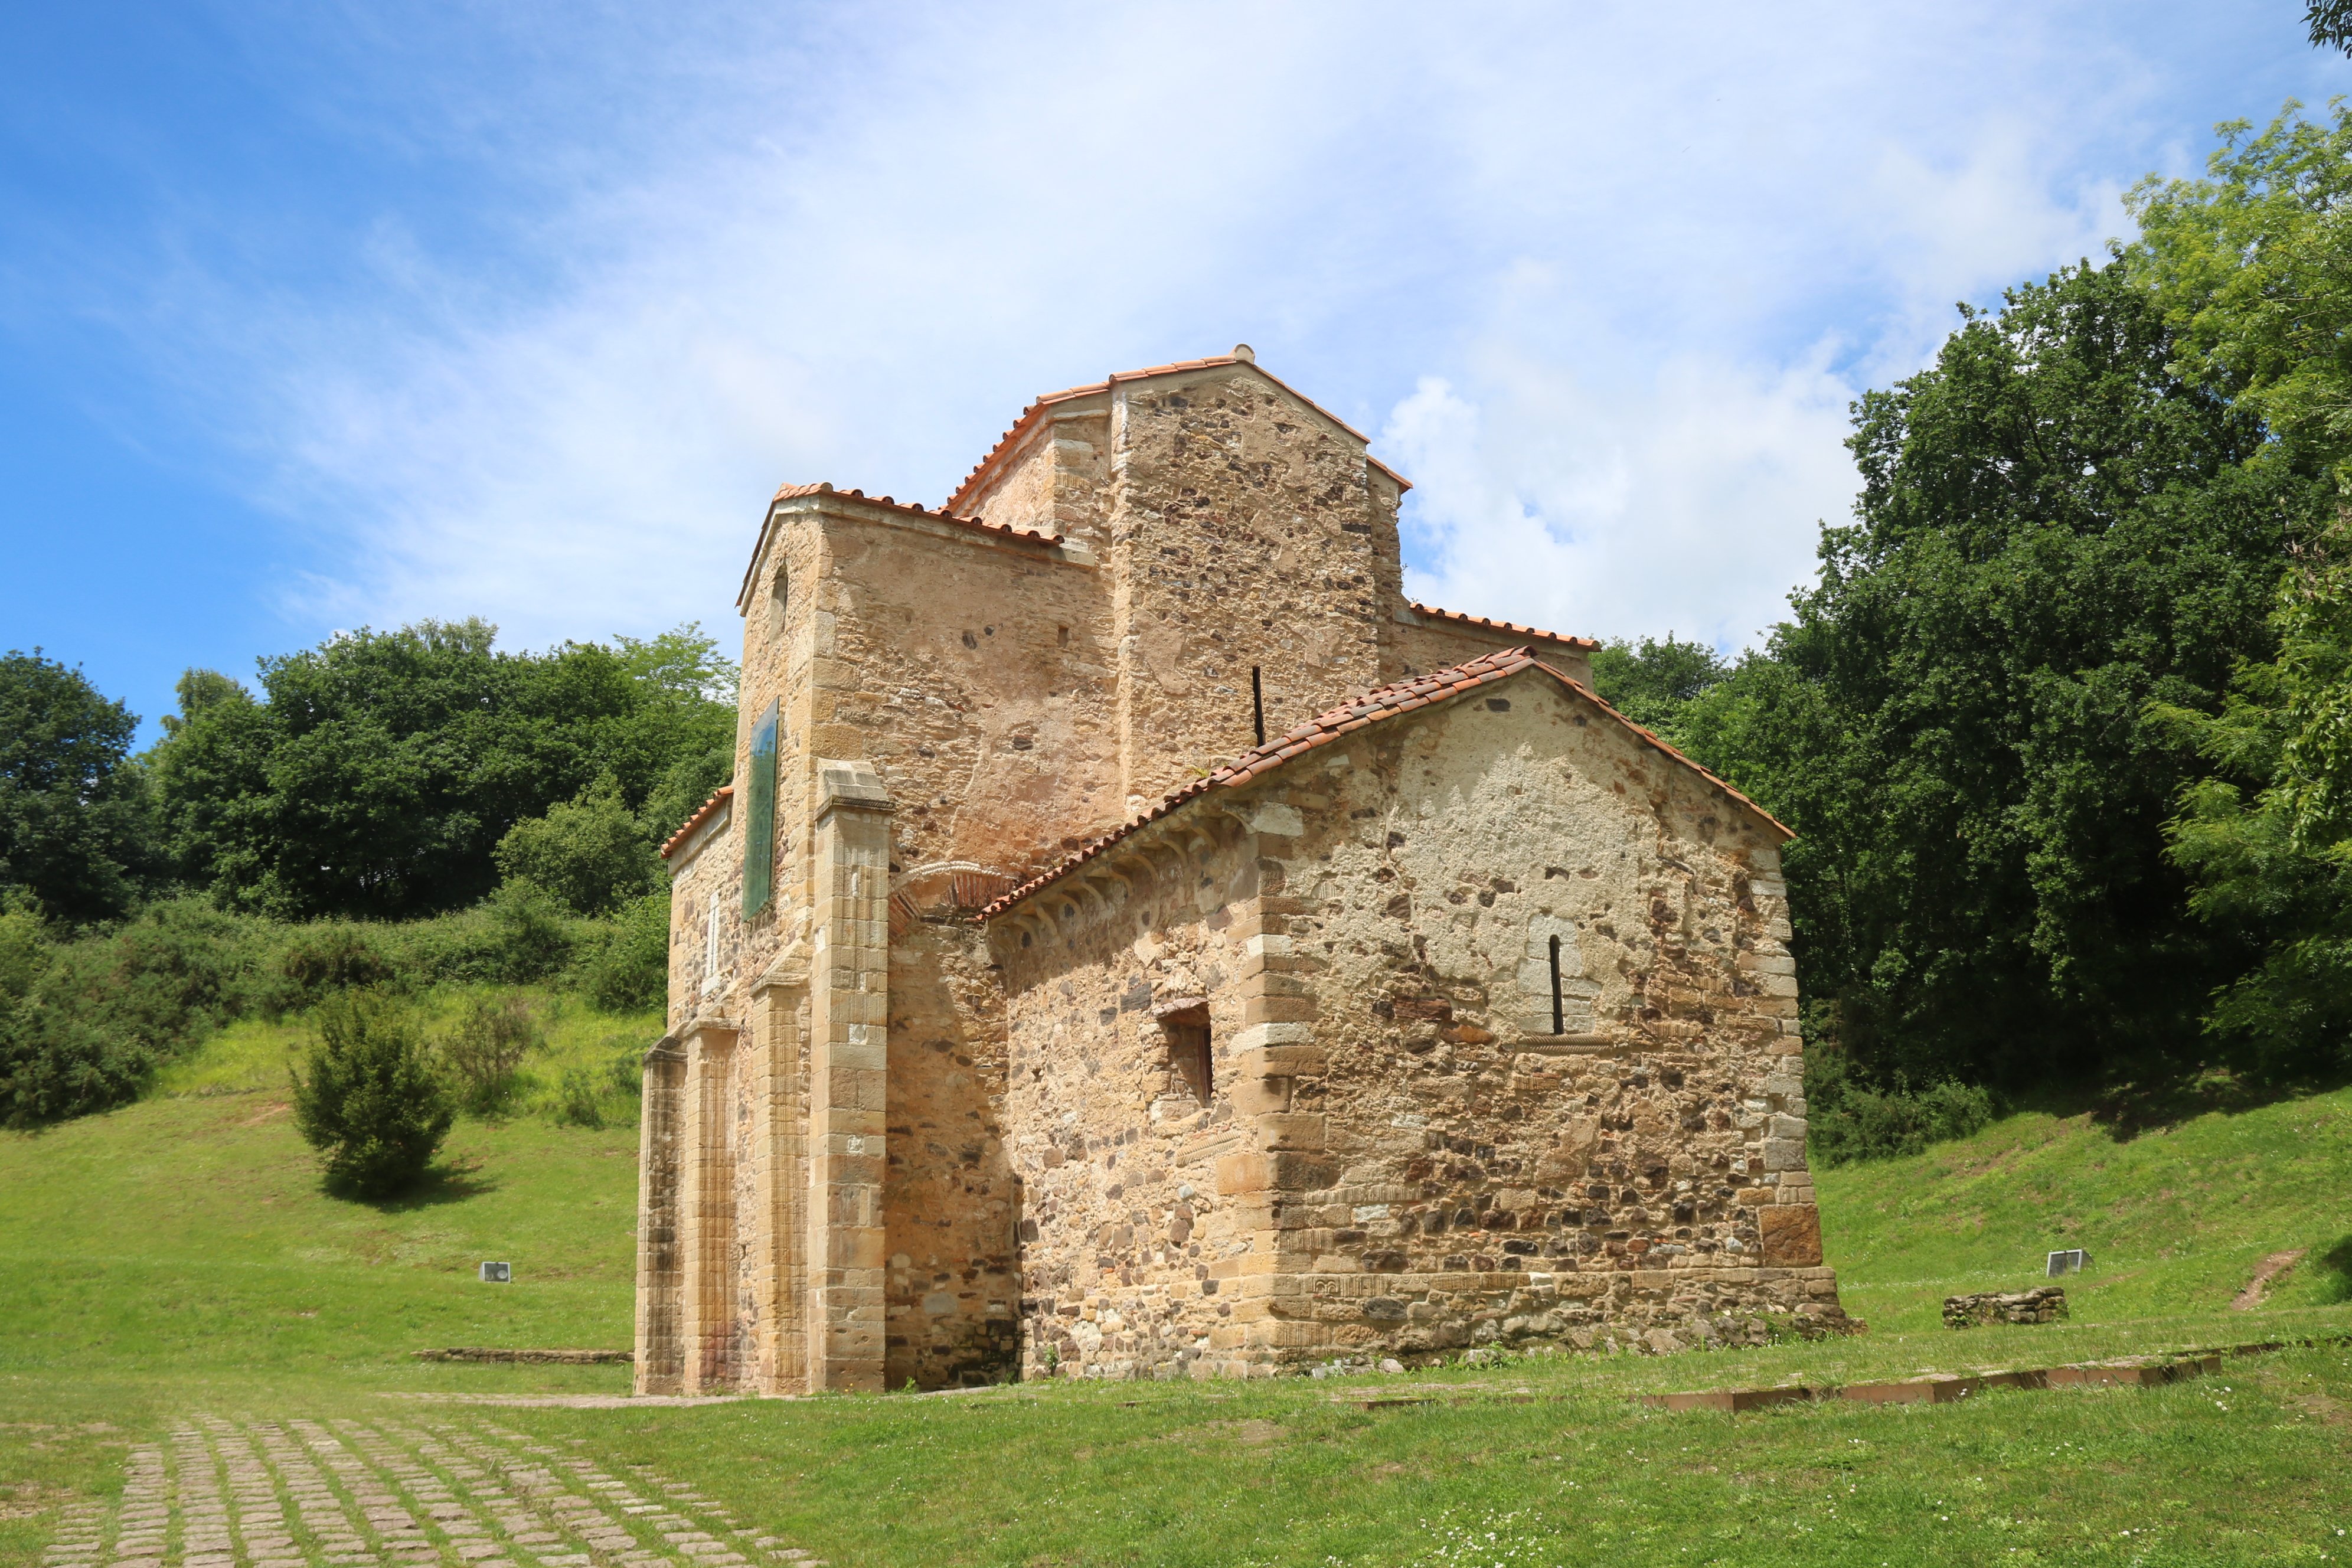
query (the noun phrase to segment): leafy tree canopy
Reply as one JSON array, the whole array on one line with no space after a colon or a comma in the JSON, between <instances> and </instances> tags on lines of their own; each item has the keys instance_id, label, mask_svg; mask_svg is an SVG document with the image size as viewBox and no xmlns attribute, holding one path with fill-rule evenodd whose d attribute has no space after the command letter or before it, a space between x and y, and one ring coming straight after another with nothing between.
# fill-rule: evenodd
<instances>
[{"instance_id":1,"label":"leafy tree canopy","mask_svg":"<svg viewBox=\"0 0 2352 1568\"><path fill-rule=\"evenodd\" d=\"M152 828L144 781L128 752L138 721L121 702L104 699L79 671L47 658L37 650L0 655L0 893L15 890L32 899L52 918L79 923L124 915L157 869L151 846Z\"/></svg>"},{"instance_id":2,"label":"leafy tree canopy","mask_svg":"<svg viewBox=\"0 0 2352 1568\"><path fill-rule=\"evenodd\" d=\"M685 759L707 770L713 752L732 757L734 668L695 625L653 639L566 645L543 654L497 651L494 627L474 619L341 636L310 650L260 662L258 698L205 671L182 681L182 712L153 760L173 853L181 873L230 905L297 919L330 914L397 919L459 908L483 898L499 881L492 850L520 822L541 816L610 773L621 801L637 810Z\"/></svg>"},{"instance_id":3,"label":"leafy tree canopy","mask_svg":"<svg viewBox=\"0 0 2352 1568\"><path fill-rule=\"evenodd\" d=\"M1830 1008L1847 1061L1872 1081L2028 1083L2054 1076L2128 1074L2191 1051L2205 995L2246 960L2242 942L2191 915L2185 878L2165 857L2163 826L2194 761L2149 706L2214 713L2237 660L2274 651L2270 601L2291 541L2309 537L2327 513L2326 484L2294 463L2250 464L2269 439L2261 416L2185 369L2165 309L2129 261L2076 267L2008 294L1997 312L1969 311L1930 368L1858 404L1853 447L1864 483L1853 524L1824 529L1818 584L1794 596L1791 621L1675 716L1678 736L1699 759L1747 787L1801 835L1790 856L1803 988Z\"/></svg>"},{"instance_id":4,"label":"leafy tree canopy","mask_svg":"<svg viewBox=\"0 0 2352 1568\"><path fill-rule=\"evenodd\" d=\"M2135 272L2157 288L2177 337L2183 374L2208 392L2229 397L2273 437L2261 455L2265 462L2332 468L2342 481L2352 478L2352 108L2338 102L2329 121L2314 123L2290 109L2258 135L2244 121L2225 124L2206 180L2145 181L2126 197L2142 236L2126 254ZM2337 20L2352 16L2352 0L2343 0Z\"/></svg>"},{"instance_id":5,"label":"leafy tree canopy","mask_svg":"<svg viewBox=\"0 0 2352 1568\"><path fill-rule=\"evenodd\" d=\"M652 892L659 877L659 860L645 826L625 808L614 776L608 773L573 801L555 804L544 816L519 823L498 845L494 858L506 877L535 882L572 913L592 916L606 915L623 901Z\"/></svg>"},{"instance_id":6,"label":"leafy tree canopy","mask_svg":"<svg viewBox=\"0 0 2352 1568\"><path fill-rule=\"evenodd\" d=\"M2352 522L2339 510L2352 490L2352 111L2339 105L2326 124L2304 122L2291 111L2257 136L2243 124L2226 126L2208 180L2144 184L2132 196L2146 237L2136 251L2180 334L2188 373L2263 413L2274 433L2257 465L2319 471L2333 479L2340 514L2333 527L2298 544L2271 618L2278 653L2241 662L2219 714L2166 706L2154 713L2204 755L2210 773L2185 786L2170 835L2173 860L2193 877L2192 908L2212 926L2257 943L2260 955L2217 996L2208 1025L2230 1055L2280 1078L2334 1076L2352 1069ZM2340 41L2347 12L2334 7Z\"/></svg>"},{"instance_id":7,"label":"leafy tree canopy","mask_svg":"<svg viewBox=\"0 0 2352 1568\"><path fill-rule=\"evenodd\" d=\"M1591 658L1593 679L1597 693L1636 722L1673 739L1676 717L1687 704L1730 674L1730 667L1710 646L1696 641L1681 641L1671 631L1664 640L1643 637L1638 643L1613 639L1594 651Z\"/></svg>"},{"instance_id":8,"label":"leafy tree canopy","mask_svg":"<svg viewBox=\"0 0 2352 1568\"><path fill-rule=\"evenodd\" d=\"M2352 56L2352 0L2310 0L2307 8L2307 20L2310 40L2315 47L2339 48Z\"/></svg>"}]
</instances>

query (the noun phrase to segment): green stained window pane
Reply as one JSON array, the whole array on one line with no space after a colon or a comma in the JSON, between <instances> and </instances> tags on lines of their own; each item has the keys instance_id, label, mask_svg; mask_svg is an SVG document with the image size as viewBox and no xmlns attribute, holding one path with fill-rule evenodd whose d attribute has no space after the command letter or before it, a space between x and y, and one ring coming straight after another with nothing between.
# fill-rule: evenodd
<instances>
[{"instance_id":1,"label":"green stained window pane","mask_svg":"<svg viewBox=\"0 0 2352 1568\"><path fill-rule=\"evenodd\" d=\"M751 734L750 771L742 799L744 860L742 880L742 913L747 921L769 906L773 887L775 801L778 747L778 708L772 701L758 719Z\"/></svg>"}]
</instances>

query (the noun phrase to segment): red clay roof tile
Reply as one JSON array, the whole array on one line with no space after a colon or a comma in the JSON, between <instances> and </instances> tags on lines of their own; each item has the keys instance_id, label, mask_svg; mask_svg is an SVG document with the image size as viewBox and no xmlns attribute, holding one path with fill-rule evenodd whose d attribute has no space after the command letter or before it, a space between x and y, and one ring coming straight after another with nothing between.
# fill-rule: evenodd
<instances>
[{"instance_id":1,"label":"red clay roof tile","mask_svg":"<svg viewBox=\"0 0 2352 1568\"><path fill-rule=\"evenodd\" d=\"M731 796L732 784L719 787L660 847L659 853L664 859L670 859L683 842L714 816L721 802Z\"/></svg>"},{"instance_id":2,"label":"red clay roof tile","mask_svg":"<svg viewBox=\"0 0 2352 1568\"><path fill-rule=\"evenodd\" d=\"M1695 772L1790 838L1795 835L1750 798L1599 698L1591 689L1537 660L1526 647L1487 654L1459 666L1391 685L1328 710L1173 793L1122 826L1085 845L1051 868L1000 897L981 912L987 918L999 914L1096 858L1115 844L1212 789L1239 786L1272 772L1286 762L1374 721L1443 702L1528 671L1537 670L1565 686L1673 761Z\"/></svg>"},{"instance_id":3,"label":"red clay roof tile","mask_svg":"<svg viewBox=\"0 0 2352 1568\"><path fill-rule=\"evenodd\" d=\"M1452 611L1416 602L1409 602L1408 608L1419 616L1503 633L1517 637L1534 638L1590 652L1601 646L1596 639L1562 635L1518 624Z\"/></svg>"},{"instance_id":4,"label":"red clay roof tile","mask_svg":"<svg viewBox=\"0 0 2352 1568\"><path fill-rule=\"evenodd\" d=\"M868 497L860 489L839 490L828 482L782 486L772 499L771 509L782 502L822 494L907 514L995 537L1034 543L1059 544L1060 540L1039 531L988 522L978 515L958 513L945 508L936 510L927 510L920 502L898 503L889 497ZM739 590L739 607L750 591L751 574L757 569L761 550L756 548ZM764 546L766 539L764 521L761 542Z\"/></svg>"}]
</instances>

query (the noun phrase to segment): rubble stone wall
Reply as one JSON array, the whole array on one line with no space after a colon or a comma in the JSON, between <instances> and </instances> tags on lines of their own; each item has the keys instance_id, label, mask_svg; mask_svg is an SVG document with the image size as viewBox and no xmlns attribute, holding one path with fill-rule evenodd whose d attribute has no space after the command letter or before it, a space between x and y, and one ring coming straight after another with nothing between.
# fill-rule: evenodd
<instances>
[{"instance_id":1,"label":"rubble stone wall","mask_svg":"<svg viewBox=\"0 0 2352 1568\"><path fill-rule=\"evenodd\" d=\"M1219 838L1152 835L1118 882L1095 893L1047 890L1036 922L997 933L1010 1013L1008 1144L1020 1185L1024 1373L1108 1376L1240 1373L1249 1360L1217 1342L1234 1319L1240 1274L1273 1264L1267 1207L1251 1196L1227 1196L1217 1183L1219 1159L1258 1149L1236 1050L1248 1003L1249 919L1258 875L1252 837L1227 821ZM1158 1009L1196 998L1206 1005L1212 1046L1210 1099L1204 1105L1171 1056L1171 1036Z\"/></svg>"},{"instance_id":2,"label":"rubble stone wall","mask_svg":"<svg viewBox=\"0 0 2352 1568\"><path fill-rule=\"evenodd\" d=\"M1109 395L1108 392L1053 406L1041 418L963 503L962 510L995 523L1041 531L1056 538L1093 541L1100 536L1107 514L1109 466Z\"/></svg>"},{"instance_id":3,"label":"rubble stone wall","mask_svg":"<svg viewBox=\"0 0 2352 1568\"><path fill-rule=\"evenodd\" d=\"M1590 655L1579 649L1530 639L1501 629L1482 627L1430 617L1412 616L1411 620L1399 619L1391 635L1393 666L1383 679L1391 682L1456 666L1499 650L1528 645L1537 658L1578 682L1591 686Z\"/></svg>"},{"instance_id":4,"label":"rubble stone wall","mask_svg":"<svg viewBox=\"0 0 2352 1568\"><path fill-rule=\"evenodd\" d=\"M1237 366L1121 387L1114 408L1109 570L1118 638L1118 721L1130 806L1159 798L1208 766L1255 746L1251 668L1259 669L1267 735L1276 735L1345 698L1381 685L1398 555L1393 484L1369 464L1362 443L1270 382Z\"/></svg>"},{"instance_id":5,"label":"rubble stone wall","mask_svg":"<svg viewBox=\"0 0 2352 1568\"><path fill-rule=\"evenodd\" d=\"M1098 1375L1226 1372L1364 1353L1415 1357L1480 1342L1673 1345L1841 1321L1803 1161L1803 1107L1778 829L1576 695L1535 673L1310 752L1248 787L1184 806L1170 823L1228 812L1247 824L1246 842L1128 890L1106 870L1092 899L1047 890L998 938L1012 998L1013 1155L1024 1184L1029 1369L1052 1362ZM1144 998L1196 984L1208 997L1223 1076L1206 1124L1234 1129L1208 1189L1181 1157L1195 1131L1160 1108L1169 1082ZM1552 1031L1549 943L1561 939L1563 1030Z\"/></svg>"}]
</instances>

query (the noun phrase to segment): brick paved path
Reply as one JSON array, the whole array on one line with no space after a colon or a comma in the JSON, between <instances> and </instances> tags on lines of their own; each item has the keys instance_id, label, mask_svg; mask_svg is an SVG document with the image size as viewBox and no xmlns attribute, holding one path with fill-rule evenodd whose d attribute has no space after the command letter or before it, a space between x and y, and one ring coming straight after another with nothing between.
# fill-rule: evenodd
<instances>
[{"instance_id":1,"label":"brick paved path","mask_svg":"<svg viewBox=\"0 0 2352 1568\"><path fill-rule=\"evenodd\" d=\"M723 1507L640 1466L623 1477L496 1426L346 1420L239 1423L200 1415L173 1433L169 1443L133 1449L119 1510L84 1504L66 1513L62 1536L44 1552L44 1568L822 1568L813 1554L771 1537L749 1538Z\"/></svg>"}]
</instances>

